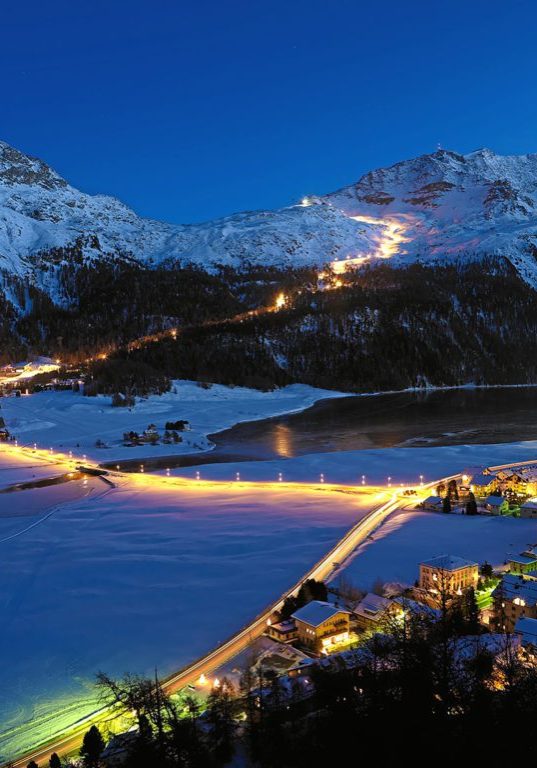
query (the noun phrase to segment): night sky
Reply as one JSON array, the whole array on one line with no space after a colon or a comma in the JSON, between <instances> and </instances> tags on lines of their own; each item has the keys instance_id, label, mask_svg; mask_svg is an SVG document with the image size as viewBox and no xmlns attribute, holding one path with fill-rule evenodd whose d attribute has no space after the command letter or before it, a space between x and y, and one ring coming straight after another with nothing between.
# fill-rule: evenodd
<instances>
[{"instance_id":1,"label":"night sky","mask_svg":"<svg viewBox=\"0 0 537 768\"><path fill-rule=\"evenodd\" d=\"M368 170L443 147L465 153L485 145L500 153L537 152L537 45L537 4L531 0L484 0L352 2L348 0L198 0L191 2L164 0L25 0L0 5L1 139L42 158L83 191L116 195L142 215L177 222L201 221L241 210L287 205L307 193L323 193L353 182Z\"/></svg>"}]
</instances>

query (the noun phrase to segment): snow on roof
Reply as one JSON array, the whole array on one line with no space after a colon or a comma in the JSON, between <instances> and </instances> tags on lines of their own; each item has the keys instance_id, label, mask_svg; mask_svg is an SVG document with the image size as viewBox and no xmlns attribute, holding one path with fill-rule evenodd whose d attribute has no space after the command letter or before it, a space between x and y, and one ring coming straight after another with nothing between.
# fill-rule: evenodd
<instances>
[{"instance_id":1,"label":"snow on roof","mask_svg":"<svg viewBox=\"0 0 537 768\"><path fill-rule=\"evenodd\" d=\"M520 597L524 599L526 603L533 605L537 605L537 581L530 579L526 579L522 576L514 574L506 574L493 592L493 596L502 595L508 599L512 599L516 597Z\"/></svg>"},{"instance_id":2,"label":"snow on roof","mask_svg":"<svg viewBox=\"0 0 537 768\"><path fill-rule=\"evenodd\" d=\"M522 617L517 620L514 629L515 634L520 635L523 643L529 643L537 645L537 619L526 617Z\"/></svg>"},{"instance_id":3,"label":"snow on roof","mask_svg":"<svg viewBox=\"0 0 537 768\"><path fill-rule=\"evenodd\" d=\"M529 509L533 510L537 510L537 501L533 500L528 500L521 505L521 508Z\"/></svg>"},{"instance_id":4,"label":"snow on roof","mask_svg":"<svg viewBox=\"0 0 537 768\"><path fill-rule=\"evenodd\" d=\"M393 601L385 597L377 595L373 593L368 593L354 608L355 613L362 616L373 619L377 619L392 605Z\"/></svg>"},{"instance_id":5,"label":"snow on roof","mask_svg":"<svg viewBox=\"0 0 537 768\"><path fill-rule=\"evenodd\" d=\"M486 504L493 506L501 506L506 500L501 496L497 496L491 495L487 497L483 503Z\"/></svg>"},{"instance_id":6,"label":"snow on roof","mask_svg":"<svg viewBox=\"0 0 537 768\"><path fill-rule=\"evenodd\" d=\"M471 484L474 485L478 485L487 486L497 479L494 475L489 475L481 473L472 477Z\"/></svg>"},{"instance_id":7,"label":"snow on roof","mask_svg":"<svg viewBox=\"0 0 537 768\"><path fill-rule=\"evenodd\" d=\"M439 496L435 495L432 495L428 497L421 503L426 504L441 504L443 503L443 499Z\"/></svg>"},{"instance_id":8,"label":"snow on roof","mask_svg":"<svg viewBox=\"0 0 537 768\"><path fill-rule=\"evenodd\" d=\"M508 555L508 562L510 562L525 565L530 564L534 564L537 570L537 561L535 557L531 557L521 554L519 555Z\"/></svg>"},{"instance_id":9,"label":"snow on roof","mask_svg":"<svg viewBox=\"0 0 537 768\"><path fill-rule=\"evenodd\" d=\"M468 567L477 566L478 564L474 562L457 556L449 555L441 555L426 561L422 561L421 565L437 568L448 571L453 571Z\"/></svg>"},{"instance_id":10,"label":"snow on roof","mask_svg":"<svg viewBox=\"0 0 537 768\"><path fill-rule=\"evenodd\" d=\"M291 617L315 627L319 626L326 621L339 613L351 613L346 610L327 602L314 600L297 610Z\"/></svg>"}]
</instances>

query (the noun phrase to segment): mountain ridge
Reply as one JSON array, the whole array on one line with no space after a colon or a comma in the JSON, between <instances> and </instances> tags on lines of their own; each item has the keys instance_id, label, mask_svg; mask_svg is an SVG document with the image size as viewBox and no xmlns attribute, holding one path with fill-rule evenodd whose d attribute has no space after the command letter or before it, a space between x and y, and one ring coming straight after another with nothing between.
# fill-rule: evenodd
<instances>
[{"instance_id":1,"label":"mountain ridge","mask_svg":"<svg viewBox=\"0 0 537 768\"><path fill-rule=\"evenodd\" d=\"M486 147L464 155L444 149L367 172L358 181L326 195L310 196L299 203L278 209L243 212L199 224L171 224L141 217L117 198L104 195L89 195L75 188L41 160L23 153L4 142L0 142L0 270L40 281L34 267L36 253L42 256L52 249L70 246L83 237L83 252L88 261L118 255L128 256L144 266L175 264L200 266L210 272L222 265L238 269L249 264L286 268L322 265L349 260L352 265L389 258L394 266L418 261L435 262L494 255L507 257L527 282L537 288L537 154L499 156Z\"/></svg>"}]
</instances>

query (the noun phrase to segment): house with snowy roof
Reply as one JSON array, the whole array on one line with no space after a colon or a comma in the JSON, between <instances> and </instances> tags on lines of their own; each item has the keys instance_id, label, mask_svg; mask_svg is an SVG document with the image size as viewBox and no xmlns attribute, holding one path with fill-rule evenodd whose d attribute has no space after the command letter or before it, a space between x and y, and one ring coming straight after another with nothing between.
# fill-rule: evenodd
<instances>
[{"instance_id":1,"label":"house with snowy roof","mask_svg":"<svg viewBox=\"0 0 537 768\"><path fill-rule=\"evenodd\" d=\"M498 487L498 478L493 474L480 473L473 476L470 485L470 489L474 494L475 496L482 497L490 496Z\"/></svg>"},{"instance_id":2,"label":"house with snowy roof","mask_svg":"<svg viewBox=\"0 0 537 768\"><path fill-rule=\"evenodd\" d=\"M357 603L353 610L354 618L357 628L364 630L378 630L389 617L398 613L402 613L402 609L396 601L373 593L368 593L364 598Z\"/></svg>"},{"instance_id":3,"label":"house with snowy roof","mask_svg":"<svg viewBox=\"0 0 537 768\"><path fill-rule=\"evenodd\" d=\"M497 630L512 633L518 620L525 617L537 619L537 580L513 573L507 573L492 593L494 607L493 612L493 623Z\"/></svg>"},{"instance_id":4,"label":"house with snowy roof","mask_svg":"<svg viewBox=\"0 0 537 768\"><path fill-rule=\"evenodd\" d=\"M349 639L350 623L350 612L331 603L322 601L314 600L297 610L292 616L296 625L298 640L302 645L318 653L323 652L328 652L332 647L345 642Z\"/></svg>"},{"instance_id":5,"label":"house with snowy roof","mask_svg":"<svg viewBox=\"0 0 537 768\"><path fill-rule=\"evenodd\" d=\"M515 574L527 574L537 572L537 558L523 554L510 554L507 558L507 564L509 572Z\"/></svg>"},{"instance_id":6,"label":"house with snowy roof","mask_svg":"<svg viewBox=\"0 0 537 768\"><path fill-rule=\"evenodd\" d=\"M478 507L478 511L482 513L496 515L506 515L509 511L509 503L503 496L491 495L483 500Z\"/></svg>"},{"instance_id":7,"label":"house with snowy roof","mask_svg":"<svg viewBox=\"0 0 537 768\"><path fill-rule=\"evenodd\" d=\"M537 619L528 617L522 617L517 620L514 629L514 634L519 637L523 646L537 649Z\"/></svg>"},{"instance_id":8,"label":"house with snowy roof","mask_svg":"<svg viewBox=\"0 0 537 768\"><path fill-rule=\"evenodd\" d=\"M420 563L419 587L433 594L446 593L452 595L461 595L471 587L476 588L479 576L477 563L463 558L451 555L441 555Z\"/></svg>"},{"instance_id":9,"label":"house with snowy roof","mask_svg":"<svg viewBox=\"0 0 537 768\"><path fill-rule=\"evenodd\" d=\"M523 503L520 507L520 518L537 518L537 499L529 499Z\"/></svg>"}]
</instances>

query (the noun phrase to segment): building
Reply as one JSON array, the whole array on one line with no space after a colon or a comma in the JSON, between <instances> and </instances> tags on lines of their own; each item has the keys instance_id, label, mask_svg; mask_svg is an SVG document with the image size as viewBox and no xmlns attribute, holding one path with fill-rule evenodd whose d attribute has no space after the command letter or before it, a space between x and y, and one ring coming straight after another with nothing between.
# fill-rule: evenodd
<instances>
[{"instance_id":1,"label":"building","mask_svg":"<svg viewBox=\"0 0 537 768\"><path fill-rule=\"evenodd\" d=\"M402 608L394 601L388 598L377 595L373 593L368 593L355 607L353 611L354 618L357 628L364 630L378 630L389 617L402 612Z\"/></svg>"},{"instance_id":2,"label":"building","mask_svg":"<svg viewBox=\"0 0 537 768\"><path fill-rule=\"evenodd\" d=\"M529 499L521 505L520 510L520 517L525 518L537 518L537 500L533 499Z\"/></svg>"},{"instance_id":3,"label":"building","mask_svg":"<svg viewBox=\"0 0 537 768\"><path fill-rule=\"evenodd\" d=\"M507 561L508 569L510 573L519 574L529 573L537 571L537 558L523 554L518 555L509 555Z\"/></svg>"},{"instance_id":4,"label":"building","mask_svg":"<svg viewBox=\"0 0 537 768\"><path fill-rule=\"evenodd\" d=\"M419 584L420 588L434 594L444 592L451 595L460 594L472 587L476 587L479 576L477 563L458 557L450 555L442 555L420 563L420 571Z\"/></svg>"},{"instance_id":5,"label":"building","mask_svg":"<svg viewBox=\"0 0 537 768\"><path fill-rule=\"evenodd\" d=\"M483 472L480 474L473 475L470 485L470 489L474 494L475 496L482 497L488 497L498 488L499 482L496 476L488 473Z\"/></svg>"},{"instance_id":6,"label":"building","mask_svg":"<svg viewBox=\"0 0 537 768\"><path fill-rule=\"evenodd\" d=\"M526 647L530 646L535 649L537 649L537 618L521 617L516 623L514 629L514 634L520 637L522 646Z\"/></svg>"},{"instance_id":7,"label":"building","mask_svg":"<svg viewBox=\"0 0 537 768\"><path fill-rule=\"evenodd\" d=\"M439 496L433 495L426 498L420 505L422 509L429 511L442 511L443 507L443 499Z\"/></svg>"},{"instance_id":8,"label":"building","mask_svg":"<svg viewBox=\"0 0 537 768\"><path fill-rule=\"evenodd\" d=\"M267 627L266 634L273 639L279 642L286 643L292 642L294 640L298 637L295 620L290 619L277 622L268 624Z\"/></svg>"},{"instance_id":9,"label":"building","mask_svg":"<svg viewBox=\"0 0 537 768\"><path fill-rule=\"evenodd\" d=\"M525 617L537 619L537 581L533 579L527 579L523 575L511 574L506 574L492 593L494 605L493 622L497 630L512 633L518 620Z\"/></svg>"},{"instance_id":10,"label":"building","mask_svg":"<svg viewBox=\"0 0 537 768\"><path fill-rule=\"evenodd\" d=\"M328 651L332 646L345 642L349 639L350 621L350 612L327 602L314 600L296 611L292 616L296 624L297 636L300 643L318 653Z\"/></svg>"},{"instance_id":11,"label":"building","mask_svg":"<svg viewBox=\"0 0 537 768\"><path fill-rule=\"evenodd\" d=\"M509 502L502 496L490 495L480 505L480 511L490 514L497 515L506 515L509 511Z\"/></svg>"}]
</instances>

